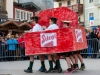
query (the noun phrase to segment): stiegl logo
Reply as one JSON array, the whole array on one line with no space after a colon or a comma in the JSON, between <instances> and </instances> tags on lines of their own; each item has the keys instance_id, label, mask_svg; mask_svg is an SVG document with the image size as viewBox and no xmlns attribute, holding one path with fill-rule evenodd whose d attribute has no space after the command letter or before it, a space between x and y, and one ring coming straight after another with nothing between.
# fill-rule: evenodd
<instances>
[{"instance_id":1,"label":"stiegl logo","mask_svg":"<svg viewBox=\"0 0 100 75\"><path fill-rule=\"evenodd\" d=\"M52 47L57 46L57 37L56 33L41 33L40 35L41 47Z\"/></svg>"},{"instance_id":2,"label":"stiegl logo","mask_svg":"<svg viewBox=\"0 0 100 75\"><path fill-rule=\"evenodd\" d=\"M81 29L75 29L76 41L77 42L83 42L82 31Z\"/></svg>"}]
</instances>

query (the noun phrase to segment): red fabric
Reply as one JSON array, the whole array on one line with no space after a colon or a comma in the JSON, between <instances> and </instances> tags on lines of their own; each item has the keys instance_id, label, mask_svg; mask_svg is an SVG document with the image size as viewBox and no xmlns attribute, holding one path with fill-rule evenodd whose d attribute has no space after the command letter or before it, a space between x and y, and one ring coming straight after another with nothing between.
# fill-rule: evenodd
<instances>
[{"instance_id":1,"label":"red fabric","mask_svg":"<svg viewBox=\"0 0 100 75\"><path fill-rule=\"evenodd\" d=\"M62 26L61 21L66 20L72 21L70 24L70 26L78 26L78 17L77 13L76 13L72 10L71 10L66 7L61 7L57 8L54 8L40 11L38 15L41 19L39 19L43 21L44 20L46 24L47 27L49 24L49 17L54 17L58 19L58 22L57 23L60 28ZM39 22L39 24L44 25L45 25L44 22ZM48 24L48 25L47 26L47 24Z\"/></svg>"},{"instance_id":2,"label":"red fabric","mask_svg":"<svg viewBox=\"0 0 100 75\"><path fill-rule=\"evenodd\" d=\"M44 54L55 53L68 52L72 51L81 50L87 48L87 42L86 37L85 33L86 35L84 28L82 27L76 27L78 28L74 27L70 27L68 28L59 29L55 30L46 31L39 33L41 32L34 32L26 33L25 36L25 54L28 55ZM57 37L56 35L57 41L57 46L56 46L51 47L52 45L52 41L51 41L47 44L45 46L49 45L51 46L47 48L48 47L41 47L40 40L40 35L45 33L56 33ZM82 39L79 38L78 36L81 36L79 35L81 34L76 31L76 33L75 32L76 29L78 29L82 30ZM44 41L49 41L47 40L52 39L55 38L51 36L51 37L44 38ZM77 40L81 42L77 42L76 40L76 37L79 39ZM76 35L74 35L77 34L77 36Z\"/></svg>"},{"instance_id":3,"label":"red fabric","mask_svg":"<svg viewBox=\"0 0 100 75\"><path fill-rule=\"evenodd\" d=\"M48 27L49 25L49 19L47 17L44 19L41 18L38 23L42 26L44 26ZM45 21L45 19L46 19L46 20Z\"/></svg>"},{"instance_id":4,"label":"red fabric","mask_svg":"<svg viewBox=\"0 0 100 75\"><path fill-rule=\"evenodd\" d=\"M20 46L25 47L25 43L24 38L20 38L22 37L18 38L18 42Z\"/></svg>"},{"instance_id":5,"label":"red fabric","mask_svg":"<svg viewBox=\"0 0 100 75\"><path fill-rule=\"evenodd\" d=\"M98 36L100 39L100 32L99 30Z\"/></svg>"},{"instance_id":6,"label":"red fabric","mask_svg":"<svg viewBox=\"0 0 100 75\"><path fill-rule=\"evenodd\" d=\"M100 31L100 27L99 26L98 31Z\"/></svg>"}]
</instances>

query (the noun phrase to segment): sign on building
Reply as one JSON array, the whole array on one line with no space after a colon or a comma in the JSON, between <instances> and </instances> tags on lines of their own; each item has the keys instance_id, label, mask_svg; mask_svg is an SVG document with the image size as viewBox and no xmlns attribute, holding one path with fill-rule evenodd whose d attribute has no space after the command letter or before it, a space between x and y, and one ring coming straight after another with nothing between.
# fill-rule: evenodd
<instances>
[{"instance_id":1,"label":"sign on building","mask_svg":"<svg viewBox=\"0 0 100 75\"><path fill-rule=\"evenodd\" d=\"M89 22L90 26L94 26L94 17L90 17L89 20Z\"/></svg>"}]
</instances>

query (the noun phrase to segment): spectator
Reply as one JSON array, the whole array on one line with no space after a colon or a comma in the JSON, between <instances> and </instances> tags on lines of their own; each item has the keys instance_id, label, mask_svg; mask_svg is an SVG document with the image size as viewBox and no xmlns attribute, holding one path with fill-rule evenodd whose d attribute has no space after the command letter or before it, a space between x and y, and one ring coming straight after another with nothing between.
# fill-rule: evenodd
<instances>
[{"instance_id":1,"label":"spectator","mask_svg":"<svg viewBox=\"0 0 100 75\"><path fill-rule=\"evenodd\" d=\"M89 34L91 33L89 32L91 31L87 30L86 35L88 47L87 51L88 55L86 54L85 53L85 57L89 56L87 57L90 58L92 57L92 51L91 46L91 42L90 38L91 38Z\"/></svg>"},{"instance_id":2,"label":"spectator","mask_svg":"<svg viewBox=\"0 0 100 75\"><path fill-rule=\"evenodd\" d=\"M92 31L89 36L91 37L89 38L97 38L98 40L98 35L97 37L98 33L97 29L98 28L94 27L93 26Z\"/></svg>"},{"instance_id":3,"label":"spectator","mask_svg":"<svg viewBox=\"0 0 100 75\"><path fill-rule=\"evenodd\" d=\"M92 49L93 57L94 58L98 57L97 56L98 50L99 52L98 47L98 31L96 27L94 27L93 26L92 31L90 34L90 38L93 40L90 40Z\"/></svg>"},{"instance_id":4,"label":"spectator","mask_svg":"<svg viewBox=\"0 0 100 75\"><path fill-rule=\"evenodd\" d=\"M8 55L11 57L12 55L12 58L10 58L10 60L14 60L15 52L17 48L17 44L18 44L17 40L12 37L7 41L8 49Z\"/></svg>"},{"instance_id":5,"label":"spectator","mask_svg":"<svg viewBox=\"0 0 100 75\"><path fill-rule=\"evenodd\" d=\"M37 55L35 55L34 58L36 61L38 59Z\"/></svg>"},{"instance_id":6,"label":"spectator","mask_svg":"<svg viewBox=\"0 0 100 75\"><path fill-rule=\"evenodd\" d=\"M21 55L24 56L25 56L25 46L24 39L24 35L22 34L18 39L19 46L19 50L21 50Z\"/></svg>"},{"instance_id":7,"label":"spectator","mask_svg":"<svg viewBox=\"0 0 100 75\"><path fill-rule=\"evenodd\" d=\"M2 40L0 35L0 37L0 62L1 60L1 46Z\"/></svg>"},{"instance_id":8,"label":"spectator","mask_svg":"<svg viewBox=\"0 0 100 75\"><path fill-rule=\"evenodd\" d=\"M4 59L5 59L7 47L7 45L4 39L2 39L2 41L0 49L0 57Z\"/></svg>"}]
</instances>

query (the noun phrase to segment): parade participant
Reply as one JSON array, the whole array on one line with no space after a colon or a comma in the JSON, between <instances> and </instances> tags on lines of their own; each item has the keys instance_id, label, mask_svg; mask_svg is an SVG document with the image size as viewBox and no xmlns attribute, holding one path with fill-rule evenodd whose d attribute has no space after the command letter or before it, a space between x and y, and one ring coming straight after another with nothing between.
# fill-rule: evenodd
<instances>
[{"instance_id":1,"label":"parade participant","mask_svg":"<svg viewBox=\"0 0 100 75\"><path fill-rule=\"evenodd\" d=\"M77 69L75 63L75 61L72 55L73 55L73 52L68 52L64 53L66 61L67 61L68 68L66 72L67 73L71 73ZM68 28L71 21L63 21L63 28ZM72 67L71 62L72 60L73 65ZM71 61L70 62L70 60L71 60Z\"/></svg>"},{"instance_id":2,"label":"parade participant","mask_svg":"<svg viewBox=\"0 0 100 75\"><path fill-rule=\"evenodd\" d=\"M52 60L55 65L54 70L58 70L58 68L56 64L56 61L53 55L52 56ZM40 67L39 70L41 73L43 71L42 67ZM43 58L44 58L44 57L43 56Z\"/></svg>"},{"instance_id":3,"label":"parade participant","mask_svg":"<svg viewBox=\"0 0 100 75\"><path fill-rule=\"evenodd\" d=\"M58 29L60 28L56 25L57 19L52 17L50 19L50 26L45 30L51 30ZM50 54L47 55L48 57L50 67L48 71L46 72L49 73L53 73L54 72L53 65L52 55ZM58 73L62 72L62 68L61 67L58 55L54 53L55 54L53 54L56 61L56 65L58 68Z\"/></svg>"},{"instance_id":4,"label":"parade participant","mask_svg":"<svg viewBox=\"0 0 100 75\"><path fill-rule=\"evenodd\" d=\"M73 56L75 59L75 65L77 69L78 71L78 69L81 70L84 70L85 69L85 65L82 57L80 53L80 51L75 51L74 53L73 51ZM80 60L81 64L81 65L80 69L79 69L78 62L78 58Z\"/></svg>"},{"instance_id":5,"label":"parade participant","mask_svg":"<svg viewBox=\"0 0 100 75\"><path fill-rule=\"evenodd\" d=\"M35 26L32 28L32 32L38 32L43 31L43 29L38 23L39 17L36 16L31 18L32 22ZM34 55L30 55L30 63L28 69L24 70L24 72L28 73L32 73L32 69L34 61ZM42 55L38 55L40 60L41 60L41 63L43 71L46 71L45 67L44 60L42 57Z\"/></svg>"},{"instance_id":6,"label":"parade participant","mask_svg":"<svg viewBox=\"0 0 100 75\"><path fill-rule=\"evenodd\" d=\"M54 68L54 70L58 70L57 65L56 65L56 61L53 55L52 56L52 60L53 62L56 66ZM39 69L40 72L43 72L43 70L41 66ZM43 30L46 30L46 26L42 26ZM44 54L43 59L45 56Z\"/></svg>"},{"instance_id":7,"label":"parade participant","mask_svg":"<svg viewBox=\"0 0 100 75\"><path fill-rule=\"evenodd\" d=\"M81 65L81 66L79 70L84 70L85 69L85 65L82 57L79 50L78 52L77 50L77 54L79 61L80 59Z\"/></svg>"},{"instance_id":8,"label":"parade participant","mask_svg":"<svg viewBox=\"0 0 100 75\"><path fill-rule=\"evenodd\" d=\"M78 57L77 57L77 54L75 52L72 53L72 52L67 53L67 55L66 55L66 60L67 60L68 68L66 72L72 72L73 71L73 69L71 68L71 65L69 64L69 58L70 58L73 64L74 70L78 69ZM66 28L69 27L69 25L71 21L63 21L63 28ZM74 56L75 59L75 63L73 57ZM76 64L75 64L76 63Z\"/></svg>"},{"instance_id":9,"label":"parade participant","mask_svg":"<svg viewBox=\"0 0 100 75\"><path fill-rule=\"evenodd\" d=\"M70 64L69 63L69 58L68 58L69 56L73 64L74 71L79 69L78 64L78 58L80 60L81 64L80 70L84 70L85 68L85 67L82 56L80 55L80 51L75 51L74 53L73 51L73 55L70 51L68 55L67 53L66 61L67 59L68 67L70 67L66 70L69 70L65 72L73 72L73 71ZM64 21L63 27L66 28L68 27L71 21ZM75 59L75 63L73 58L73 56Z\"/></svg>"},{"instance_id":10,"label":"parade participant","mask_svg":"<svg viewBox=\"0 0 100 75\"><path fill-rule=\"evenodd\" d=\"M74 70L74 71L77 70L78 70L78 57L81 63L81 67L80 70L86 69L85 68L85 66L83 62L82 56L80 55L80 51L75 51L74 53L73 51L73 55L71 55L72 53L69 53L67 56L68 58L69 56L73 64ZM66 21L65 23L64 21L64 27L68 27L70 23L70 21ZM72 68L69 68L72 66L68 64L69 66L68 72L72 72L73 71ZM75 64L73 58L73 56L75 59ZM69 58L66 59L69 60ZM68 61L68 63L69 63L69 62Z\"/></svg>"}]
</instances>

